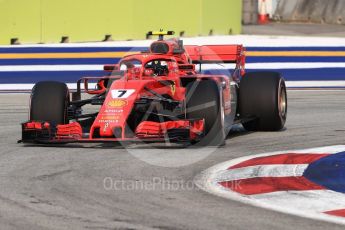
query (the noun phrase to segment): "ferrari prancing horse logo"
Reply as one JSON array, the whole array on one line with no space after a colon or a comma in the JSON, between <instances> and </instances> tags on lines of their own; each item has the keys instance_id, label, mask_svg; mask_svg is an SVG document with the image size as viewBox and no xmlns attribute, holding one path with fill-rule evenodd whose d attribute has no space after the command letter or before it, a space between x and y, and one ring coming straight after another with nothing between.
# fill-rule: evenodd
<instances>
[{"instance_id":1,"label":"ferrari prancing horse logo","mask_svg":"<svg viewBox=\"0 0 345 230\"><path fill-rule=\"evenodd\" d=\"M173 95L175 95L176 90L176 86L174 82L170 87L171 87L172 96Z\"/></svg>"}]
</instances>

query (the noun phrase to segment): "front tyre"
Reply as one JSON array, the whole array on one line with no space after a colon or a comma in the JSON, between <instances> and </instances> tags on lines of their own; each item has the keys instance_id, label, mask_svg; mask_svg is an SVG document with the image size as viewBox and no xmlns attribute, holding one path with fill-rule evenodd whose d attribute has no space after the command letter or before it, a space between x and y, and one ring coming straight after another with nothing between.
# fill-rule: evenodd
<instances>
[{"instance_id":1,"label":"front tyre","mask_svg":"<svg viewBox=\"0 0 345 230\"><path fill-rule=\"evenodd\" d=\"M32 90L31 96L30 109L30 120L37 121L46 121L55 124L68 124L67 110L69 103L69 91L66 84L64 83L52 81L43 81L35 84Z\"/></svg>"},{"instance_id":2,"label":"front tyre","mask_svg":"<svg viewBox=\"0 0 345 230\"><path fill-rule=\"evenodd\" d=\"M285 81L278 72L252 72L244 75L240 83L240 101L239 103L241 116L244 121L242 124L245 129L249 131L279 131L284 127L287 117L287 97Z\"/></svg>"},{"instance_id":3,"label":"front tyre","mask_svg":"<svg viewBox=\"0 0 345 230\"><path fill-rule=\"evenodd\" d=\"M187 118L190 119L205 119L205 135L195 146L217 146L226 144L225 143L224 114L224 110L222 106L221 98L217 83L211 80L204 80L200 81L197 81L187 84L186 100Z\"/></svg>"}]
</instances>

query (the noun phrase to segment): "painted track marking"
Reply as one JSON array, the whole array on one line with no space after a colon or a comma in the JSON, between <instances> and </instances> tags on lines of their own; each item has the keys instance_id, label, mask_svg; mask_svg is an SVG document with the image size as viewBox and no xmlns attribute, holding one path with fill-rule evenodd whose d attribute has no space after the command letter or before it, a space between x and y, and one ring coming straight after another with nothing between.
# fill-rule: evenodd
<instances>
[{"instance_id":1,"label":"painted track marking","mask_svg":"<svg viewBox=\"0 0 345 230\"><path fill-rule=\"evenodd\" d=\"M345 194L329 190L321 186L308 181L308 183L315 185L306 190L301 190L288 188L284 191L275 191L261 192L251 195L247 195L236 191L242 184L236 184L232 179L241 178L249 174L249 178L257 179L261 175L274 175L281 176L281 173L267 173L268 168L274 170L275 166L279 168L280 164L265 166L262 173L259 167L255 176L248 173L243 174L243 170L233 169L234 176L229 173L229 169L245 162L249 162L253 160L257 160L261 158L270 156L274 157L280 154L292 152L296 154L309 154L317 157L317 154L325 156L325 153L330 154L334 154L345 150L345 146L340 145L338 146L333 146L293 151L275 152L243 157L231 160L214 166L199 174L195 179L196 185L202 189L212 194L259 207L273 210L302 217L326 221L341 224L345 224L345 220L344 216L345 210ZM291 170L293 165L298 165L299 170L303 170L305 164L291 164L286 169L288 175L292 175L296 178L302 173L297 169L295 176ZM220 183L225 181L230 178L229 183L230 189ZM251 166L245 166L249 172L255 172ZM307 183L301 182L303 186Z\"/></svg>"}]
</instances>

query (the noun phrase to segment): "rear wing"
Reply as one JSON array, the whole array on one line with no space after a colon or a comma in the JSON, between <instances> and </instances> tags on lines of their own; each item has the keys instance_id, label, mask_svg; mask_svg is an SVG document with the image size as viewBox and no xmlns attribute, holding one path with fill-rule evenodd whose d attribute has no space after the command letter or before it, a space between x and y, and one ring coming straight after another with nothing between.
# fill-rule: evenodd
<instances>
[{"instance_id":1,"label":"rear wing","mask_svg":"<svg viewBox=\"0 0 345 230\"><path fill-rule=\"evenodd\" d=\"M245 58L245 48L241 45L208 45L200 46L188 45L184 47L186 51L189 55L191 59L193 64L216 63L234 63L239 64L243 62L244 66Z\"/></svg>"}]
</instances>

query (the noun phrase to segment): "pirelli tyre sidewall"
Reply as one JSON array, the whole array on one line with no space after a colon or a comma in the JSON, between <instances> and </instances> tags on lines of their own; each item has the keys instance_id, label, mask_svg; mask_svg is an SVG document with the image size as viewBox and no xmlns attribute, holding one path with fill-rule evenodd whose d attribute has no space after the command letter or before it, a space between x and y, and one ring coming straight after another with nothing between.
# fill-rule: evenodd
<instances>
[{"instance_id":1,"label":"pirelli tyre sidewall","mask_svg":"<svg viewBox=\"0 0 345 230\"><path fill-rule=\"evenodd\" d=\"M246 130L253 131L278 131L284 128L287 117L287 97L285 81L278 72L253 72L245 74L241 81L240 86L239 109L241 117L244 121L242 124ZM256 118L248 121L248 118Z\"/></svg>"},{"instance_id":2,"label":"pirelli tyre sidewall","mask_svg":"<svg viewBox=\"0 0 345 230\"><path fill-rule=\"evenodd\" d=\"M211 80L204 80L192 82L187 85L186 100L186 114L188 119L205 119L205 135L199 142L194 144L194 146L217 146L224 145L225 141L224 114L224 110L222 104L222 100L219 88L215 81Z\"/></svg>"},{"instance_id":3,"label":"pirelli tyre sidewall","mask_svg":"<svg viewBox=\"0 0 345 230\"><path fill-rule=\"evenodd\" d=\"M52 81L44 81L36 83L32 90L30 102L30 112L29 119L39 121L46 121L50 122L54 124L64 124L68 123L67 113L67 109L69 105L69 91L67 85L64 83Z\"/></svg>"}]
</instances>

